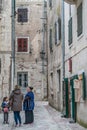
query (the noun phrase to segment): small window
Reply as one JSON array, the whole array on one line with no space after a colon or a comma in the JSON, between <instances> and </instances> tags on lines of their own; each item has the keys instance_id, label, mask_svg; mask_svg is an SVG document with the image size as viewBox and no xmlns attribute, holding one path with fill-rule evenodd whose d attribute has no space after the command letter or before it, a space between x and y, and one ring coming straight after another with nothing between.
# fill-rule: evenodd
<instances>
[{"instance_id":1,"label":"small window","mask_svg":"<svg viewBox=\"0 0 87 130\"><path fill-rule=\"evenodd\" d=\"M26 8L21 9L23 8L19 9L18 10L18 22L28 22L28 9Z\"/></svg>"},{"instance_id":2,"label":"small window","mask_svg":"<svg viewBox=\"0 0 87 130\"><path fill-rule=\"evenodd\" d=\"M28 50L28 38L18 38L17 42L18 52L27 52Z\"/></svg>"},{"instance_id":3,"label":"small window","mask_svg":"<svg viewBox=\"0 0 87 130\"><path fill-rule=\"evenodd\" d=\"M57 70L57 82L58 92L60 92L61 88L61 74L60 70Z\"/></svg>"},{"instance_id":4,"label":"small window","mask_svg":"<svg viewBox=\"0 0 87 130\"><path fill-rule=\"evenodd\" d=\"M17 82L20 87L25 88L28 86L28 73L26 72L18 72L17 77Z\"/></svg>"},{"instance_id":5,"label":"small window","mask_svg":"<svg viewBox=\"0 0 87 130\"><path fill-rule=\"evenodd\" d=\"M47 7L47 1L44 2L44 7Z\"/></svg>"},{"instance_id":6,"label":"small window","mask_svg":"<svg viewBox=\"0 0 87 130\"><path fill-rule=\"evenodd\" d=\"M53 89L53 73L51 73L51 86Z\"/></svg>"},{"instance_id":7,"label":"small window","mask_svg":"<svg viewBox=\"0 0 87 130\"><path fill-rule=\"evenodd\" d=\"M83 25L82 20L82 2L77 9L77 35L80 36L81 35L83 30L83 26L81 25Z\"/></svg>"},{"instance_id":8,"label":"small window","mask_svg":"<svg viewBox=\"0 0 87 130\"><path fill-rule=\"evenodd\" d=\"M68 37L69 45L71 45L72 41L72 17L71 17L68 23Z\"/></svg>"},{"instance_id":9,"label":"small window","mask_svg":"<svg viewBox=\"0 0 87 130\"><path fill-rule=\"evenodd\" d=\"M55 44L59 44L61 39L61 19L59 17L57 22L55 22Z\"/></svg>"},{"instance_id":10,"label":"small window","mask_svg":"<svg viewBox=\"0 0 87 130\"><path fill-rule=\"evenodd\" d=\"M55 44L57 44L58 39L57 35L58 35L57 27L58 25L55 21Z\"/></svg>"},{"instance_id":11,"label":"small window","mask_svg":"<svg viewBox=\"0 0 87 130\"><path fill-rule=\"evenodd\" d=\"M49 0L49 7L52 8L52 0Z\"/></svg>"},{"instance_id":12,"label":"small window","mask_svg":"<svg viewBox=\"0 0 87 130\"><path fill-rule=\"evenodd\" d=\"M1 73L1 57L0 59L0 75Z\"/></svg>"},{"instance_id":13,"label":"small window","mask_svg":"<svg viewBox=\"0 0 87 130\"><path fill-rule=\"evenodd\" d=\"M49 36L49 43L50 51L54 50L53 49L52 40L52 29L50 29Z\"/></svg>"},{"instance_id":14,"label":"small window","mask_svg":"<svg viewBox=\"0 0 87 130\"><path fill-rule=\"evenodd\" d=\"M0 14L2 10L2 0L0 0Z\"/></svg>"}]
</instances>

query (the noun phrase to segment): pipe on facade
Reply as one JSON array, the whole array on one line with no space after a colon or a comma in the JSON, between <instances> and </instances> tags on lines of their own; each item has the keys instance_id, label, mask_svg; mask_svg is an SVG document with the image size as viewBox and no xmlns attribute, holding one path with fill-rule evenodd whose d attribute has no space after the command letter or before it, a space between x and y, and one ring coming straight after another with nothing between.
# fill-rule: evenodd
<instances>
[{"instance_id":1,"label":"pipe on facade","mask_svg":"<svg viewBox=\"0 0 87 130\"><path fill-rule=\"evenodd\" d=\"M11 89L12 91L14 87L14 83L15 69L15 0L11 0L12 7L11 12L12 13L11 17L12 21L11 20L12 24L11 22L12 25L11 36L12 37L11 42L12 51L11 52Z\"/></svg>"},{"instance_id":2,"label":"pipe on facade","mask_svg":"<svg viewBox=\"0 0 87 130\"><path fill-rule=\"evenodd\" d=\"M64 94L64 85L65 71L65 22L64 9L64 0L60 1L63 3L61 3L62 5L62 9L61 20L62 18L61 23L61 35L62 49L62 91L63 105L63 112L65 115L65 111L64 100L65 100L64 97L65 99Z\"/></svg>"}]
</instances>

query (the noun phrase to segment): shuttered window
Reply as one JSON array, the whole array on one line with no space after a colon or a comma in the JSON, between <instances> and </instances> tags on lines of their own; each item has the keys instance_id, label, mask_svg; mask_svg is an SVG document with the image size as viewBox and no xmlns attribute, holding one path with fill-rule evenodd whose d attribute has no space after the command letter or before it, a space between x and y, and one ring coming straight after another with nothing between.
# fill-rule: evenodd
<instances>
[{"instance_id":1,"label":"shuttered window","mask_svg":"<svg viewBox=\"0 0 87 130\"><path fill-rule=\"evenodd\" d=\"M57 22L55 22L55 44L59 44L61 39L61 19L59 17Z\"/></svg>"},{"instance_id":2,"label":"shuttered window","mask_svg":"<svg viewBox=\"0 0 87 130\"><path fill-rule=\"evenodd\" d=\"M72 17L71 17L68 23L68 37L69 45L71 45L72 41Z\"/></svg>"},{"instance_id":3,"label":"shuttered window","mask_svg":"<svg viewBox=\"0 0 87 130\"><path fill-rule=\"evenodd\" d=\"M22 8L24 9L18 9L18 22L28 22L28 9L26 8Z\"/></svg>"},{"instance_id":4,"label":"shuttered window","mask_svg":"<svg viewBox=\"0 0 87 130\"><path fill-rule=\"evenodd\" d=\"M59 40L61 40L61 18L58 18L58 28L59 36Z\"/></svg>"},{"instance_id":5,"label":"shuttered window","mask_svg":"<svg viewBox=\"0 0 87 130\"><path fill-rule=\"evenodd\" d=\"M20 87L25 88L28 86L28 72L18 72L17 77L17 82Z\"/></svg>"},{"instance_id":6,"label":"shuttered window","mask_svg":"<svg viewBox=\"0 0 87 130\"><path fill-rule=\"evenodd\" d=\"M52 8L52 0L49 0L49 7Z\"/></svg>"},{"instance_id":7,"label":"shuttered window","mask_svg":"<svg viewBox=\"0 0 87 130\"><path fill-rule=\"evenodd\" d=\"M1 73L1 57L0 59L0 75Z\"/></svg>"},{"instance_id":8,"label":"shuttered window","mask_svg":"<svg viewBox=\"0 0 87 130\"><path fill-rule=\"evenodd\" d=\"M53 49L52 42L52 29L50 29L49 36L49 43L50 51L54 50Z\"/></svg>"},{"instance_id":9,"label":"shuttered window","mask_svg":"<svg viewBox=\"0 0 87 130\"><path fill-rule=\"evenodd\" d=\"M58 40L57 35L58 35L57 26L58 26L56 22L55 25L55 43L56 45Z\"/></svg>"},{"instance_id":10,"label":"shuttered window","mask_svg":"<svg viewBox=\"0 0 87 130\"><path fill-rule=\"evenodd\" d=\"M80 36L81 35L83 30L82 19L82 2L77 9L77 35Z\"/></svg>"},{"instance_id":11,"label":"shuttered window","mask_svg":"<svg viewBox=\"0 0 87 130\"><path fill-rule=\"evenodd\" d=\"M2 10L2 0L0 0L0 14Z\"/></svg>"},{"instance_id":12,"label":"shuttered window","mask_svg":"<svg viewBox=\"0 0 87 130\"><path fill-rule=\"evenodd\" d=\"M83 78L82 82L83 88L82 86L83 90L82 89L83 92L83 100L86 100L86 79L84 71L82 74L82 80Z\"/></svg>"},{"instance_id":13,"label":"shuttered window","mask_svg":"<svg viewBox=\"0 0 87 130\"><path fill-rule=\"evenodd\" d=\"M28 39L26 38L18 38L17 42L18 48L18 52L27 52L28 50Z\"/></svg>"}]
</instances>

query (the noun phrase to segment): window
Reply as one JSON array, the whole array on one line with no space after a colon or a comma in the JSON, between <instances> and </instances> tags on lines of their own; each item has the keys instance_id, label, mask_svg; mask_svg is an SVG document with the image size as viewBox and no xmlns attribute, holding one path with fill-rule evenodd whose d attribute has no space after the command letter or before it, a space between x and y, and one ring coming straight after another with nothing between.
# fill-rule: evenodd
<instances>
[{"instance_id":1,"label":"window","mask_svg":"<svg viewBox=\"0 0 87 130\"><path fill-rule=\"evenodd\" d=\"M60 92L61 88L61 74L60 70L57 70L57 80L58 92Z\"/></svg>"},{"instance_id":2,"label":"window","mask_svg":"<svg viewBox=\"0 0 87 130\"><path fill-rule=\"evenodd\" d=\"M82 21L82 2L77 9L77 35L80 36L81 35L83 30Z\"/></svg>"},{"instance_id":3,"label":"window","mask_svg":"<svg viewBox=\"0 0 87 130\"><path fill-rule=\"evenodd\" d=\"M55 22L55 44L59 44L61 39L61 19L59 17L57 22Z\"/></svg>"},{"instance_id":4,"label":"window","mask_svg":"<svg viewBox=\"0 0 87 130\"><path fill-rule=\"evenodd\" d=\"M1 57L0 59L0 75L1 73Z\"/></svg>"},{"instance_id":5,"label":"window","mask_svg":"<svg viewBox=\"0 0 87 130\"><path fill-rule=\"evenodd\" d=\"M26 8L20 8L22 9L18 9L18 22L28 22L28 9Z\"/></svg>"},{"instance_id":6,"label":"window","mask_svg":"<svg viewBox=\"0 0 87 130\"><path fill-rule=\"evenodd\" d=\"M58 18L58 28L59 36L59 40L61 40L61 18Z\"/></svg>"},{"instance_id":7,"label":"window","mask_svg":"<svg viewBox=\"0 0 87 130\"><path fill-rule=\"evenodd\" d=\"M50 51L54 50L53 49L52 42L52 29L50 29L49 36L49 43Z\"/></svg>"},{"instance_id":8,"label":"window","mask_svg":"<svg viewBox=\"0 0 87 130\"><path fill-rule=\"evenodd\" d=\"M71 17L68 23L68 37L69 45L71 45L72 41L72 17Z\"/></svg>"},{"instance_id":9,"label":"window","mask_svg":"<svg viewBox=\"0 0 87 130\"><path fill-rule=\"evenodd\" d=\"M28 73L26 72L19 72L17 75L17 77L18 85L24 88L26 88L28 85Z\"/></svg>"},{"instance_id":10,"label":"window","mask_svg":"<svg viewBox=\"0 0 87 130\"><path fill-rule=\"evenodd\" d=\"M58 29L57 28L58 24L56 22L55 24L55 44L57 44L58 39L57 34L58 36L58 30L57 32Z\"/></svg>"},{"instance_id":11,"label":"window","mask_svg":"<svg viewBox=\"0 0 87 130\"><path fill-rule=\"evenodd\" d=\"M49 0L49 7L52 8L52 0Z\"/></svg>"},{"instance_id":12,"label":"window","mask_svg":"<svg viewBox=\"0 0 87 130\"><path fill-rule=\"evenodd\" d=\"M51 73L51 88L53 88L53 73Z\"/></svg>"},{"instance_id":13,"label":"window","mask_svg":"<svg viewBox=\"0 0 87 130\"><path fill-rule=\"evenodd\" d=\"M27 52L28 50L28 38L18 38L17 40L17 44L18 52Z\"/></svg>"},{"instance_id":14,"label":"window","mask_svg":"<svg viewBox=\"0 0 87 130\"><path fill-rule=\"evenodd\" d=\"M2 0L0 0L0 14L2 10Z\"/></svg>"},{"instance_id":15,"label":"window","mask_svg":"<svg viewBox=\"0 0 87 130\"><path fill-rule=\"evenodd\" d=\"M44 7L47 7L47 1L44 1Z\"/></svg>"}]
</instances>

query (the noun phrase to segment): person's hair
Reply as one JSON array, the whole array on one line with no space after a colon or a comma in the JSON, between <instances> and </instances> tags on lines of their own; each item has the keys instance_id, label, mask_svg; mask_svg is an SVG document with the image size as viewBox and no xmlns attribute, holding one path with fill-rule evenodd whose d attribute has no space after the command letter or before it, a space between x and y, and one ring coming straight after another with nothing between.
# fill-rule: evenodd
<instances>
[{"instance_id":1,"label":"person's hair","mask_svg":"<svg viewBox=\"0 0 87 130\"><path fill-rule=\"evenodd\" d=\"M31 86L29 86L30 90L33 90L33 87Z\"/></svg>"},{"instance_id":2,"label":"person's hair","mask_svg":"<svg viewBox=\"0 0 87 130\"><path fill-rule=\"evenodd\" d=\"M19 89L21 88L17 85L16 84L14 89L17 90L15 89Z\"/></svg>"},{"instance_id":3,"label":"person's hair","mask_svg":"<svg viewBox=\"0 0 87 130\"><path fill-rule=\"evenodd\" d=\"M7 96L3 98L3 101L6 101L7 97Z\"/></svg>"}]
</instances>

